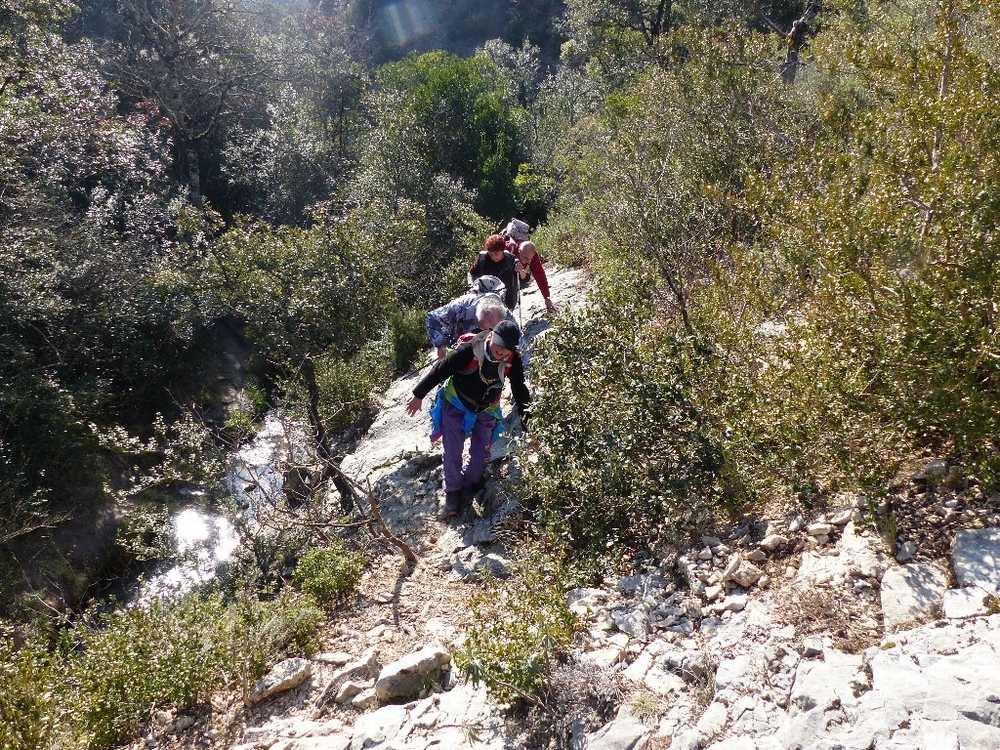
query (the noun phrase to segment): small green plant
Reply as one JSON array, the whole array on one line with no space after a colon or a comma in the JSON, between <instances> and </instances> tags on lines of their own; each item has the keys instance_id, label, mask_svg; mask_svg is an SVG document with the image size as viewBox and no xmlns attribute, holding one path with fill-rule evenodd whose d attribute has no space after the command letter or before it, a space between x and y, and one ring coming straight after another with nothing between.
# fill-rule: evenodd
<instances>
[{"instance_id":1,"label":"small green plant","mask_svg":"<svg viewBox=\"0 0 1000 750\"><path fill-rule=\"evenodd\" d=\"M521 700L540 706L539 695L549 683L554 658L571 644L576 624L575 617L568 607L565 595L566 573L560 561L536 555L530 556L518 566L518 572L508 581L487 580L483 591L473 596L471 606L474 622L468 633L464 649L455 655L456 665L471 678L474 684L484 683L494 697L509 702Z\"/></svg>"},{"instance_id":2,"label":"small green plant","mask_svg":"<svg viewBox=\"0 0 1000 750\"><path fill-rule=\"evenodd\" d=\"M461 730L464 741L468 744L472 745L481 741L482 728L480 724L466 720L461 723Z\"/></svg>"},{"instance_id":3,"label":"small green plant","mask_svg":"<svg viewBox=\"0 0 1000 750\"><path fill-rule=\"evenodd\" d=\"M363 553L348 551L340 540L336 540L323 547L312 547L300 559L295 569L294 577L302 591L310 596L321 606L328 609L333 608L356 590L366 563Z\"/></svg>"},{"instance_id":4,"label":"small green plant","mask_svg":"<svg viewBox=\"0 0 1000 750\"><path fill-rule=\"evenodd\" d=\"M425 313L421 310L409 308L394 311L390 316L390 337L395 374L399 375L407 372L414 365L425 346L427 337L425 322Z\"/></svg>"},{"instance_id":5,"label":"small green plant","mask_svg":"<svg viewBox=\"0 0 1000 750\"><path fill-rule=\"evenodd\" d=\"M239 684L245 691L273 663L289 655L311 655L317 646L317 632L322 615L310 598L288 589L269 602L247 595L228 605L221 597L192 594L103 613L92 611L57 631L55 636L34 635L16 649L12 638L0 637L0 746L6 750L46 750L50 748L100 750L116 746L139 732L156 707L188 708L204 701L222 684Z\"/></svg>"},{"instance_id":6,"label":"small green plant","mask_svg":"<svg viewBox=\"0 0 1000 750\"><path fill-rule=\"evenodd\" d=\"M629 703L629 706L633 714L642 721L650 721L657 718L663 711L663 703L659 696L647 690L642 690L635 694Z\"/></svg>"}]
</instances>

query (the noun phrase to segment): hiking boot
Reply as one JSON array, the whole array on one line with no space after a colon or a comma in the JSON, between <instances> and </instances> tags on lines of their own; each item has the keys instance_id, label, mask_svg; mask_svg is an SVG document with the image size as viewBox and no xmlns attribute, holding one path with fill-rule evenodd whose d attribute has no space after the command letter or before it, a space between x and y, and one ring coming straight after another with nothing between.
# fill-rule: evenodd
<instances>
[{"instance_id":1,"label":"hiking boot","mask_svg":"<svg viewBox=\"0 0 1000 750\"><path fill-rule=\"evenodd\" d=\"M449 518L453 518L457 516L461 508L462 493L460 490L446 491L445 513Z\"/></svg>"}]
</instances>

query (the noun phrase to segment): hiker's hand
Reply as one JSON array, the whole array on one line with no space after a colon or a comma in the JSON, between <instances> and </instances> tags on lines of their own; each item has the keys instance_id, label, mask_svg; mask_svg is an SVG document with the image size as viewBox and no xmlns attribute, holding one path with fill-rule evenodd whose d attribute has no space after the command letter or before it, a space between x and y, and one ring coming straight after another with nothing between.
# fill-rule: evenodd
<instances>
[{"instance_id":1,"label":"hiker's hand","mask_svg":"<svg viewBox=\"0 0 1000 750\"><path fill-rule=\"evenodd\" d=\"M550 312L555 312L557 308L550 298L546 298L544 299L546 310Z\"/></svg>"},{"instance_id":2,"label":"hiker's hand","mask_svg":"<svg viewBox=\"0 0 1000 750\"><path fill-rule=\"evenodd\" d=\"M409 416L413 416L420 412L422 407L422 399L418 397L414 396L409 402L406 408L407 412Z\"/></svg>"},{"instance_id":3,"label":"hiker's hand","mask_svg":"<svg viewBox=\"0 0 1000 750\"><path fill-rule=\"evenodd\" d=\"M439 359L443 359L447 353L447 346L438 346L437 349L437 355Z\"/></svg>"}]
</instances>

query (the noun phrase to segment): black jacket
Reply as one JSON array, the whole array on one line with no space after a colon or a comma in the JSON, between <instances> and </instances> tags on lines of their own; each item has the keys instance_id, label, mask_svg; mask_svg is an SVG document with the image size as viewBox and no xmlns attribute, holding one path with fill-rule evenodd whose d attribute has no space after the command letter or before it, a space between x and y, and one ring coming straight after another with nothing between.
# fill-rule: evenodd
<instances>
[{"instance_id":1,"label":"black jacket","mask_svg":"<svg viewBox=\"0 0 1000 750\"><path fill-rule=\"evenodd\" d=\"M435 385L440 385L451 375L457 393L465 406L473 412L485 411L497 398L502 385L498 377L499 368L504 363L494 363L485 358L480 369L477 365L473 340L459 345L455 350L442 359L438 360L413 389L413 396L423 399ZM515 351L507 378L511 385L512 394L519 413L523 414L531 398L525 382L523 364L519 353Z\"/></svg>"},{"instance_id":2,"label":"black jacket","mask_svg":"<svg viewBox=\"0 0 1000 750\"><path fill-rule=\"evenodd\" d=\"M504 301L509 310L513 310L517 303L518 290L516 276L516 260L513 255L506 251L500 261L493 261L487 251L481 251L469 269L468 274L474 280L484 275L492 275L498 277L506 286L505 297Z\"/></svg>"}]
</instances>

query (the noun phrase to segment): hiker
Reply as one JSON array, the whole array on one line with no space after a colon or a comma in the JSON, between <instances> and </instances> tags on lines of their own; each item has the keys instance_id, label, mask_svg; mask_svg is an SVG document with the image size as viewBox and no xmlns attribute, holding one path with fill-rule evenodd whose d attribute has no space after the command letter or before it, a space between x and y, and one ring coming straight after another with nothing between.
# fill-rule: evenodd
<instances>
[{"instance_id":1,"label":"hiker","mask_svg":"<svg viewBox=\"0 0 1000 750\"><path fill-rule=\"evenodd\" d=\"M427 313L427 327L431 343L436 350L439 359L445 357L449 347L454 346L465 333L492 329L498 323L505 318L514 322L513 314L507 309L502 298L493 292L485 295L464 295L441 307Z\"/></svg>"},{"instance_id":2,"label":"hiker","mask_svg":"<svg viewBox=\"0 0 1000 750\"><path fill-rule=\"evenodd\" d=\"M497 277L486 275L477 279L469 291L446 304L427 313L425 322L431 346L436 349L439 358L443 358L448 347L454 345L461 335L476 328L479 321L479 302L486 297L490 297L502 306L506 287ZM492 328L505 315L501 315L488 327Z\"/></svg>"},{"instance_id":3,"label":"hiker","mask_svg":"<svg viewBox=\"0 0 1000 750\"><path fill-rule=\"evenodd\" d=\"M507 242L507 249L515 258L516 262L515 269L518 277L518 281L522 288L533 279L542 295L547 311L554 312L557 308L550 298L551 292L543 265L534 243L528 239L519 243L512 239Z\"/></svg>"},{"instance_id":4,"label":"hiker","mask_svg":"<svg viewBox=\"0 0 1000 750\"><path fill-rule=\"evenodd\" d=\"M432 410L432 440L443 439L443 464L446 499L445 511L449 517L456 517L464 505L470 502L480 486L492 442L502 429L500 402L505 379L509 376L513 397L523 425L527 420L527 407L531 398L525 383L523 367L517 348L521 333L516 323L503 319L490 331L481 332L435 363L431 369L417 384L407 405L407 412L411 417L421 411L423 400L434 386L441 384ZM467 438L469 442L468 458L463 457Z\"/></svg>"},{"instance_id":5,"label":"hiker","mask_svg":"<svg viewBox=\"0 0 1000 750\"><path fill-rule=\"evenodd\" d=\"M542 294L547 312L554 312L556 308L550 297L550 289L541 258L537 252L536 245L529 240L530 230L530 225L519 219L513 218L501 231L501 235L505 237L507 250L513 255L516 261L515 269L521 289L534 278L539 290Z\"/></svg>"},{"instance_id":6,"label":"hiker","mask_svg":"<svg viewBox=\"0 0 1000 750\"><path fill-rule=\"evenodd\" d=\"M484 250L480 252L470 267L467 274L468 283L472 285L479 277L486 275L496 276L505 284L506 288L504 296L504 301L509 310L513 310L517 303L518 297L518 291L514 256L506 251L506 241L502 234L492 234L484 241Z\"/></svg>"}]
</instances>

